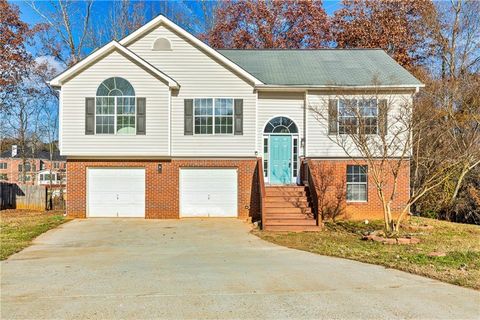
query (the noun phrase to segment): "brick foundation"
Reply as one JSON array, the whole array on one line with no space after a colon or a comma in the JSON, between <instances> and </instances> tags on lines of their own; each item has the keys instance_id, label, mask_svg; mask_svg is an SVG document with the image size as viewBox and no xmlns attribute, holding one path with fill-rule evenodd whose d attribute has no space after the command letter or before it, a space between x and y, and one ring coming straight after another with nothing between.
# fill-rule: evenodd
<instances>
[{"instance_id":1,"label":"brick foundation","mask_svg":"<svg viewBox=\"0 0 480 320\"><path fill-rule=\"evenodd\" d=\"M88 167L141 167L146 169L146 218L171 219L179 219L179 168L186 167L237 168L238 172L238 218L243 219L253 218L258 220L259 208L258 188L256 184L256 160L173 160L169 161L153 160L67 160L67 216L78 218L86 218L86 180ZM158 163L162 163L162 173L157 172Z\"/></svg>"},{"instance_id":2,"label":"brick foundation","mask_svg":"<svg viewBox=\"0 0 480 320\"><path fill-rule=\"evenodd\" d=\"M346 169L347 165L360 165L367 164L358 161L346 160L317 160L309 159L312 169L312 173L316 181L317 187L321 185L320 179L328 180L327 184L324 201L331 204L336 202L335 198L338 190L342 190L343 194L346 194ZM377 190L373 182L371 173L368 176L368 202L347 202L344 198L341 202L344 214L340 218L355 220L372 219L383 219L383 211L381 202L377 194ZM405 161L398 179L396 197L393 202L391 207L394 215L398 214L404 207L409 198L410 186L409 187L410 180L409 161ZM393 184L393 178L388 180L385 189L386 195L390 194Z\"/></svg>"},{"instance_id":3,"label":"brick foundation","mask_svg":"<svg viewBox=\"0 0 480 320\"><path fill-rule=\"evenodd\" d=\"M86 218L86 175L88 167L141 167L146 169L146 218L171 219L179 219L179 171L181 167L238 168L238 218L243 219L251 218L255 220L259 219L259 197L256 174L256 159L250 160L170 160L166 161L156 160L67 160L67 213L70 217L81 218ZM331 177L324 196L325 201L333 201L338 191L346 192L346 165L351 164L363 164L349 160L317 160L309 159L318 186L323 172ZM344 213L341 218L354 220L373 219L383 219L383 210L370 174L369 173L368 192L368 202L346 202L344 198L341 203ZM398 213L409 198L409 164L407 160L398 179L397 195L392 205L393 213ZM392 188L392 183L388 183L384 190L388 192ZM158 163L162 163L162 173L157 172Z\"/></svg>"}]
</instances>

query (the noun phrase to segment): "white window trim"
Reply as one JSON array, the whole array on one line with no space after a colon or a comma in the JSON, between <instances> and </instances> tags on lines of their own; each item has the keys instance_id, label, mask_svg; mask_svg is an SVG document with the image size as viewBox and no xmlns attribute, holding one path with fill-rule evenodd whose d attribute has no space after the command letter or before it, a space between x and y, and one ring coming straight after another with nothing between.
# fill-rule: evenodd
<instances>
[{"instance_id":1,"label":"white window trim","mask_svg":"<svg viewBox=\"0 0 480 320\"><path fill-rule=\"evenodd\" d=\"M366 200L348 200L346 194L346 202L349 203L367 203L368 201L368 166L366 165L353 165L356 166L366 166L367 168L366 178L366 182L350 182L346 181L346 192L348 188L348 185L365 185L365 190ZM345 178L347 181L347 176ZM348 169L348 164L347 167Z\"/></svg>"},{"instance_id":2,"label":"white window trim","mask_svg":"<svg viewBox=\"0 0 480 320\"><path fill-rule=\"evenodd\" d=\"M336 99L337 103L337 129L337 133L340 135L348 135L353 133L340 133L340 109L339 111L340 100L355 100L357 101L356 108L358 109L358 98L350 98L346 99ZM373 98L371 99L365 99L368 100L375 100L376 102L377 115L376 117L370 116L364 118L376 118L377 120L376 129L376 133L374 134L366 134L364 135L375 136L379 135L379 122L378 124L379 116L379 99L377 98ZM355 134L358 134L358 123L357 126Z\"/></svg>"},{"instance_id":3,"label":"white window trim","mask_svg":"<svg viewBox=\"0 0 480 320\"><path fill-rule=\"evenodd\" d=\"M94 129L95 135L103 136L104 135L109 136L114 135L127 136L131 136L136 135L137 112L136 97L137 96L95 96L95 111L94 118L95 120L94 125L95 131ZM135 119L134 122L134 132L132 133L118 133L117 130L117 98L133 98L134 101L135 111L133 115ZM97 127L97 98L114 98L114 132L112 133L97 133L96 129ZM99 114L99 116L111 116L111 114Z\"/></svg>"},{"instance_id":4,"label":"white window trim","mask_svg":"<svg viewBox=\"0 0 480 320\"><path fill-rule=\"evenodd\" d=\"M270 139L268 135L264 135L262 139L262 157L264 169L263 174L264 174L264 178L266 182L269 182L270 172L270 161L269 157L270 153ZM265 154L265 141L266 140L267 151ZM266 174L265 173L265 163L267 163Z\"/></svg>"},{"instance_id":5,"label":"white window trim","mask_svg":"<svg viewBox=\"0 0 480 320\"><path fill-rule=\"evenodd\" d=\"M193 135L204 136L210 136L214 135L219 136L231 136L235 135L235 118L234 120L235 114L235 98L229 97L198 97L193 99L193 126ZM215 99L227 99L232 100L232 116L219 115L219 117L232 117L232 133L215 133L215 116L216 118L215 109ZM212 117L212 133L195 133L195 120L197 115L195 113L195 101L202 99L212 99L212 115L200 115L197 117L202 117L206 118L208 117Z\"/></svg>"},{"instance_id":6,"label":"white window trim","mask_svg":"<svg viewBox=\"0 0 480 320\"><path fill-rule=\"evenodd\" d=\"M299 170L298 171L299 159L299 138L298 134L291 136L292 140L291 161L291 170L292 182L295 182L297 178ZM297 153L295 158L295 155L294 148L295 142L296 140L297 148ZM296 168L297 173L297 177L294 173L294 169L296 163L297 167Z\"/></svg>"}]
</instances>

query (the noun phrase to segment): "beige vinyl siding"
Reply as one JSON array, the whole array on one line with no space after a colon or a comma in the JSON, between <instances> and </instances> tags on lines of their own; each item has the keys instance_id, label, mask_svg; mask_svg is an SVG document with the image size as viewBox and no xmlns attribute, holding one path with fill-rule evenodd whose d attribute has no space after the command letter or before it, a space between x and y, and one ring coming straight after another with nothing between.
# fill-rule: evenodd
<instances>
[{"instance_id":1,"label":"beige vinyl siding","mask_svg":"<svg viewBox=\"0 0 480 320\"><path fill-rule=\"evenodd\" d=\"M265 125L273 118L279 116L284 116L289 118L294 121L297 126L300 139L304 137L304 113L305 111L304 106L305 96L303 92L287 93L289 92L259 92L258 97L258 145L259 153L262 154L263 146L263 134ZM304 153L300 150L300 156Z\"/></svg>"},{"instance_id":2,"label":"beige vinyl siding","mask_svg":"<svg viewBox=\"0 0 480 320\"><path fill-rule=\"evenodd\" d=\"M68 81L62 86L61 135L61 154L68 156L167 156L169 144L168 123L169 87L150 73L115 50ZM145 97L147 102L146 113L146 135L85 135L85 97L95 97L98 86L106 79L111 77L122 77L129 81L134 88L136 96Z\"/></svg>"},{"instance_id":3,"label":"beige vinyl siding","mask_svg":"<svg viewBox=\"0 0 480 320\"><path fill-rule=\"evenodd\" d=\"M307 96L307 117L306 156L311 157L328 157L341 158L349 156L341 146L337 142L335 135L328 136L328 124L327 120L328 114L328 103L329 99L371 97L367 94L357 95L351 93L347 94L337 93L309 92ZM412 101L412 94L396 93L392 94L376 95L372 93L371 98L387 99L389 106L388 122L390 126L394 120L396 115L401 110L400 106L406 103L411 105ZM350 156L361 156L350 144L348 148ZM408 137L403 138L408 140Z\"/></svg>"},{"instance_id":4,"label":"beige vinyl siding","mask_svg":"<svg viewBox=\"0 0 480 320\"><path fill-rule=\"evenodd\" d=\"M177 81L180 85L180 89L172 94L171 129L171 155L178 157L231 157L246 156L251 157L255 156L255 133L256 127L255 118L256 96L251 85L215 60L197 48L180 36L163 26L159 26L129 45L128 48L163 72ZM184 135L184 99L203 98L216 98L214 97L233 98L243 99L243 135ZM171 43L172 51L152 51L153 42L159 37L166 37Z\"/></svg>"}]
</instances>

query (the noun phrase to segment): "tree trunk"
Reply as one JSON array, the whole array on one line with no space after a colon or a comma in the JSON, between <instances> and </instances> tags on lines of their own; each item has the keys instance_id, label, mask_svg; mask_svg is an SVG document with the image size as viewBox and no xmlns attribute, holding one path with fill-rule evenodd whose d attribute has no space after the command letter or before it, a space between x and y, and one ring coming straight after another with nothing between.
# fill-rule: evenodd
<instances>
[{"instance_id":1,"label":"tree trunk","mask_svg":"<svg viewBox=\"0 0 480 320\"><path fill-rule=\"evenodd\" d=\"M460 174L457 180L455 188L453 193L449 201L448 206L451 207L456 199L457 197L461 187L464 179L467 174L480 163L480 161L478 161L471 166L467 164L464 165Z\"/></svg>"}]
</instances>

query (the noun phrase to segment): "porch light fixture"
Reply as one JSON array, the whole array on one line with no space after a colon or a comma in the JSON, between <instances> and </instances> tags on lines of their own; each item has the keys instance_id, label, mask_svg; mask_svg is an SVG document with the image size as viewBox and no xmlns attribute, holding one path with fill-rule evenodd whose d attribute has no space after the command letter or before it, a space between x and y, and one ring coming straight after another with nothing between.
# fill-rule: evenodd
<instances>
[{"instance_id":1,"label":"porch light fixture","mask_svg":"<svg viewBox=\"0 0 480 320\"><path fill-rule=\"evenodd\" d=\"M162 172L162 164L160 163L158 164L157 165L157 172L161 174Z\"/></svg>"}]
</instances>

